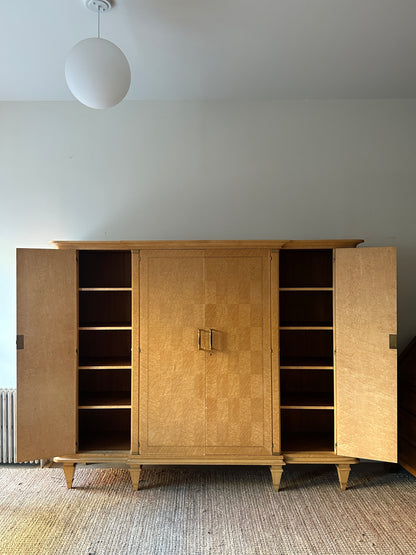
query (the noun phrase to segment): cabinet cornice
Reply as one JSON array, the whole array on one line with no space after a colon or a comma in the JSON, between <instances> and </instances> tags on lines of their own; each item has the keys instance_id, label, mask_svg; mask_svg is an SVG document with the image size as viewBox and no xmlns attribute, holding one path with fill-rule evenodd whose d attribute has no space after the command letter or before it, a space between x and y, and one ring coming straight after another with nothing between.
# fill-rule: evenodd
<instances>
[{"instance_id":1,"label":"cabinet cornice","mask_svg":"<svg viewBox=\"0 0 416 555\"><path fill-rule=\"evenodd\" d=\"M364 241L361 239L340 239L338 240L204 240L188 241L184 240L154 241L53 241L49 242L57 249L72 249L95 250L107 249L110 250L144 250L149 249L153 250L178 249L227 249L266 248L274 250L287 249L319 249L342 248L353 248Z\"/></svg>"}]
</instances>

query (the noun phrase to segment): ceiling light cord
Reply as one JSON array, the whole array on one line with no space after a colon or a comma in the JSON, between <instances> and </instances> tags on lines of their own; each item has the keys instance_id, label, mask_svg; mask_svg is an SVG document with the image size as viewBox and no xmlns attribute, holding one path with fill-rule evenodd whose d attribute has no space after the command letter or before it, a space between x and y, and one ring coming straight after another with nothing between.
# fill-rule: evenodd
<instances>
[{"instance_id":1,"label":"ceiling light cord","mask_svg":"<svg viewBox=\"0 0 416 555\"><path fill-rule=\"evenodd\" d=\"M100 18L101 10L101 6L98 6L98 25L97 34L98 38L101 38L100 33Z\"/></svg>"}]
</instances>

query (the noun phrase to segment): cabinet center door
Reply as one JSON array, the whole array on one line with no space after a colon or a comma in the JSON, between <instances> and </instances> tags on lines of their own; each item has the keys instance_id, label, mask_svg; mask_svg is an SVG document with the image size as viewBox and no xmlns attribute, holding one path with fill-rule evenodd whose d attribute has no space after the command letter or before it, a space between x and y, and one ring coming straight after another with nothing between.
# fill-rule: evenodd
<instances>
[{"instance_id":1,"label":"cabinet center door","mask_svg":"<svg viewBox=\"0 0 416 555\"><path fill-rule=\"evenodd\" d=\"M140 454L173 454L187 456L204 454L205 448L205 351L198 348L198 330L204 328L204 251L143 251L141 255L140 280L140 432Z\"/></svg>"},{"instance_id":2,"label":"cabinet center door","mask_svg":"<svg viewBox=\"0 0 416 555\"><path fill-rule=\"evenodd\" d=\"M208 455L223 454L258 455L271 454L271 365L270 342L270 258L267 252L261 250L245 251L240 250L226 253L207 252L205 262L205 328L210 335L206 357L206 451Z\"/></svg>"}]
</instances>

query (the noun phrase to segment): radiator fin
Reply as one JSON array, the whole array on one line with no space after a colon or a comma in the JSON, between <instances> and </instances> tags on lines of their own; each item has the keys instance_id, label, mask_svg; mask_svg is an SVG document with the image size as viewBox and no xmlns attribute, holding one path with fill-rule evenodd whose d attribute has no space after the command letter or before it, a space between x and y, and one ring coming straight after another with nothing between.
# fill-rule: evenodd
<instances>
[{"instance_id":1,"label":"radiator fin","mask_svg":"<svg viewBox=\"0 0 416 555\"><path fill-rule=\"evenodd\" d=\"M17 463L16 446L16 389L0 389L0 460L0 464L13 464ZM40 463L37 459L36 461L26 461L32 463Z\"/></svg>"},{"instance_id":2,"label":"radiator fin","mask_svg":"<svg viewBox=\"0 0 416 555\"><path fill-rule=\"evenodd\" d=\"M16 392L12 389L4 389L0 391L0 419L1 429L0 442L0 449L1 463L5 464L16 463L15 421L16 405Z\"/></svg>"}]
</instances>

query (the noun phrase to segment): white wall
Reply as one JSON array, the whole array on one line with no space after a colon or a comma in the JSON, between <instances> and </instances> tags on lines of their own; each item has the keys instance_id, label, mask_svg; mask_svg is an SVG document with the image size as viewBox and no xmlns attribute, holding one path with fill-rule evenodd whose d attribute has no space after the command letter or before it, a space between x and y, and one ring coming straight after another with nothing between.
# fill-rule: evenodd
<instances>
[{"instance_id":1,"label":"white wall","mask_svg":"<svg viewBox=\"0 0 416 555\"><path fill-rule=\"evenodd\" d=\"M75 102L39 103L0 103L0 386L14 386L15 379L15 247L48 247L47 240L166 239L261 239L364 238L367 245L397 245L399 258L399 339L401 348L416 334L416 297L415 288L416 254L416 101L285 101L219 102L125 102L109 111L92 111Z\"/></svg>"}]
</instances>

